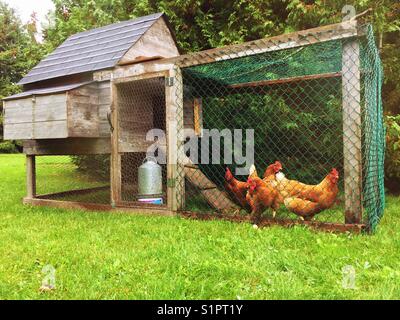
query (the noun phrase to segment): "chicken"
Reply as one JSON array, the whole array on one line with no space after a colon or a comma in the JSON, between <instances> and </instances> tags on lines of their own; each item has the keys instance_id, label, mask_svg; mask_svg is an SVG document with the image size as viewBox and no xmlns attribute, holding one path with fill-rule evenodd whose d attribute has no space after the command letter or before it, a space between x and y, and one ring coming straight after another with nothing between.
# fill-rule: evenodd
<instances>
[{"instance_id":1,"label":"chicken","mask_svg":"<svg viewBox=\"0 0 400 320\"><path fill-rule=\"evenodd\" d=\"M336 198L339 190L338 187L339 173L335 168L317 185L309 185L293 180L289 180L280 174L277 175L277 189L282 197L284 198L284 203L287 209L296 214L305 220L310 220L318 213L332 206L336 202Z\"/></svg>"},{"instance_id":2,"label":"chicken","mask_svg":"<svg viewBox=\"0 0 400 320\"><path fill-rule=\"evenodd\" d=\"M248 188L247 182L240 181L235 178L229 168L227 166L225 176L225 187L226 189L232 197L234 201L238 203L242 208L248 209L249 207L247 202L246 199L247 188Z\"/></svg>"},{"instance_id":3,"label":"chicken","mask_svg":"<svg viewBox=\"0 0 400 320\"><path fill-rule=\"evenodd\" d=\"M275 175L281 171L282 170L282 166L280 162L279 161L275 161L275 162L267 167L264 173L263 178L265 179L269 179L273 178L271 176L273 175L275 179Z\"/></svg>"},{"instance_id":4,"label":"chicken","mask_svg":"<svg viewBox=\"0 0 400 320\"><path fill-rule=\"evenodd\" d=\"M267 208L273 208L273 217L275 217L276 212L279 208L280 204L280 200L279 193L275 187L269 182L257 177L248 179L248 190L246 195L246 199L251 209L252 218L254 222L257 222L260 218L263 211Z\"/></svg>"},{"instance_id":5,"label":"chicken","mask_svg":"<svg viewBox=\"0 0 400 320\"><path fill-rule=\"evenodd\" d=\"M248 203L246 199L246 195L248 188L248 183L237 180L233 175L229 168L227 166L225 176L225 187L226 189L232 197L234 201L238 203L242 208L249 209ZM278 167L277 162L276 162L267 167L266 171L272 175L279 171L281 168L280 162ZM250 166L249 173L249 178L259 178L255 165L254 164Z\"/></svg>"}]
</instances>

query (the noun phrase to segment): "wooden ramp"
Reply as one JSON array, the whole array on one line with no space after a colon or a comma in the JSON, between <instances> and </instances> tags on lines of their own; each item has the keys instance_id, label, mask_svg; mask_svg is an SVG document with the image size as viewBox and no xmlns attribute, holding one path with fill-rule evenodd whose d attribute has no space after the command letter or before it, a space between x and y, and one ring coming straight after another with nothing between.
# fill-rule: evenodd
<instances>
[{"instance_id":1,"label":"wooden ramp","mask_svg":"<svg viewBox=\"0 0 400 320\"><path fill-rule=\"evenodd\" d=\"M216 185L206 177L198 167L199 166L194 165L190 159L186 157L184 165L185 170L185 176L188 181L195 186L200 189L200 192L211 206L218 210L223 211L239 209L239 207L232 201L230 199L227 193L218 189Z\"/></svg>"}]
</instances>

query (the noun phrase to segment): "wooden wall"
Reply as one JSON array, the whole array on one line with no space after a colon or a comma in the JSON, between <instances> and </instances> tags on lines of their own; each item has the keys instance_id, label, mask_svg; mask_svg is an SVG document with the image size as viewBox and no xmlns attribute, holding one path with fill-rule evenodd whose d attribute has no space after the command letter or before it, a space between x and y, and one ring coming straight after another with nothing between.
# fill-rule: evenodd
<instances>
[{"instance_id":1,"label":"wooden wall","mask_svg":"<svg viewBox=\"0 0 400 320\"><path fill-rule=\"evenodd\" d=\"M45 95L31 96L24 98L13 100L4 101L4 139L9 140L54 139L59 139L76 137L89 138L99 138L110 137L110 127L107 119L107 115L110 111L110 81L92 83L66 92Z\"/></svg>"},{"instance_id":2,"label":"wooden wall","mask_svg":"<svg viewBox=\"0 0 400 320\"><path fill-rule=\"evenodd\" d=\"M163 114L165 119L165 113L161 112L161 108L165 109L165 89L158 77L152 79L140 80L128 83L122 83L117 86L117 103L119 118L118 124L119 130L118 148L119 152L146 152L148 147L152 142L146 140L146 135L148 131L154 128L154 118Z\"/></svg>"},{"instance_id":3,"label":"wooden wall","mask_svg":"<svg viewBox=\"0 0 400 320\"><path fill-rule=\"evenodd\" d=\"M47 96L30 97L16 100L4 101L4 140L30 139L55 138L64 138L68 136L67 121L67 98L65 93L60 93Z\"/></svg>"}]
</instances>

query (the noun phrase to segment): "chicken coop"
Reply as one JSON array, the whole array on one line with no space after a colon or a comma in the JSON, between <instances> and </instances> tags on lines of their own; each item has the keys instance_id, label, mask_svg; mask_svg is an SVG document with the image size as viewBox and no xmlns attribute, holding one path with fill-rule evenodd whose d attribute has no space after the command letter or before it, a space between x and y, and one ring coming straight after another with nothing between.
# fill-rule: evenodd
<instances>
[{"instance_id":1,"label":"chicken coop","mask_svg":"<svg viewBox=\"0 0 400 320\"><path fill-rule=\"evenodd\" d=\"M371 25L358 25L355 20L180 56L175 39L165 15L156 14L83 32L70 37L21 80L24 89L22 93L4 99L5 121L5 139L22 140L26 156L27 188L26 204L113 211L118 210L165 214L179 214L190 218L247 221L261 225L286 225L303 224L328 230L351 231L374 230L383 214L384 206L383 165L385 144L381 96L382 68ZM156 170L146 177L145 168Z\"/></svg>"}]
</instances>

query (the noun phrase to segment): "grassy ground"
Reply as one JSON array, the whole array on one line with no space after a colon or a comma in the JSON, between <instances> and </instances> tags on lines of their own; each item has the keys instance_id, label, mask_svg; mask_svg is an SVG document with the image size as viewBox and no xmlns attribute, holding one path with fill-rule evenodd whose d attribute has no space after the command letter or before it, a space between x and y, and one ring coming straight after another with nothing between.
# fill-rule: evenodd
<instances>
[{"instance_id":1,"label":"grassy ground","mask_svg":"<svg viewBox=\"0 0 400 320\"><path fill-rule=\"evenodd\" d=\"M243 299L400 299L400 198L388 198L386 214L376 234L372 236L336 235L311 231L301 226L289 229L278 227L256 230L246 224L236 224L220 221L210 222L192 221L175 218L103 213L89 213L23 206L20 201L25 192L24 179L24 158L19 155L0 155L0 258L0 299L198 299L235 299L239 297ZM38 292L43 278L42 268L50 263L56 270L56 290L45 293ZM342 268L349 265L355 269L355 289L344 289L342 285L343 275ZM60 174L59 178L68 179Z\"/></svg>"}]
</instances>

